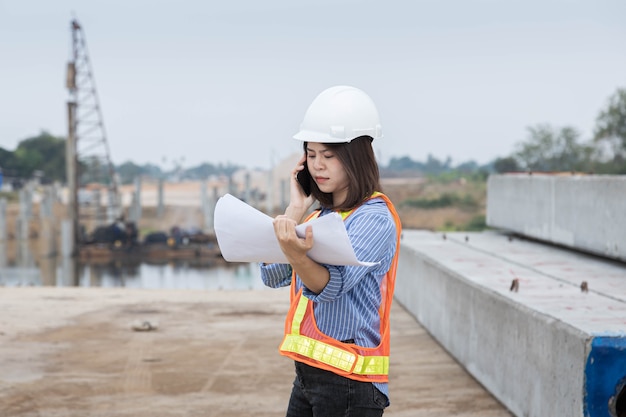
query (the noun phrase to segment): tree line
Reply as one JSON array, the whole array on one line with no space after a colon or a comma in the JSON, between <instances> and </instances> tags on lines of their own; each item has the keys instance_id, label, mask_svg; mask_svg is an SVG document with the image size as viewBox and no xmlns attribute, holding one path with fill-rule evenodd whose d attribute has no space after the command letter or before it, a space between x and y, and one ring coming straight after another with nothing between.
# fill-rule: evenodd
<instances>
[{"instance_id":1,"label":"tree line","mask_svg":"<svg viewBox=\"0 0 626 417\"><path fill-rule=\"evenodd\" d=\"M528 127L526 139L517 143L512 153L481 166L472 161L466 162L453 166L450 158L442 161L429 154L425 162L413 161L408 157L392 158L386 169L391 176L395 173L420 173L428 175L439 175L446 172L455 171L461 174L467 173L516 172L522 171L563 172L573 172L617 175L626 173L626 89L617 89L597 116L592 138L585 140L577 128L570 126L558 128L546 123L539 124Z\"/></svg>"},{"instance_id":2,"label":"tree line","mask_svg":"<svg viewBox=\"0 0 626 417\"><path fill-rule=\"evenodd\" d=\"M450 157L442 160L428 154L426 161L415 161L407 156L392 158L386 166L381 166L381 175L385 177L402 176L435 176L444 174L475 175L485 177L492 172L539 171L565 171L604 174L626 174L626 89L620 87L608 100L597 116L592 138L584 139L578 129L568 126L558 128L546 123L528 127L526 139L518 143L511 154L481 165L471 160L454 165ZM66 182L65 138L54 136L44 131L38 135L21 141L13 152L0 147L0 167L5 180L13 181L16 186L27 179L38 177L43 183ZM129 161L113 167L122 184L131 183L135 177L146 175L157 178L166 178L174 176L180 179L203 179L213 175L229 175L243 167L232 164L218 164L204 163L195 167L184 169L179 166L167 172L155 164L138 165ZM82 161L78 171L87 175L90 171L85 165L89 161ZM84 176L83 181L90 180Z\"/></svg>"}]
</instances>

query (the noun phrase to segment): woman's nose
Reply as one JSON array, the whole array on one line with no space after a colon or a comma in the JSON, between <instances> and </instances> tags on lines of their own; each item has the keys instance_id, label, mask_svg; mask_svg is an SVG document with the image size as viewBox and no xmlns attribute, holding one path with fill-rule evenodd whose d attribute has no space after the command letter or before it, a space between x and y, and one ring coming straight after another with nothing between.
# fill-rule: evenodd
<instances>
[{"instance_id":1,"label":"woman's nose","mask_svg":"<svg viewBox=\"0 0 626 417\"><path fill-rule=\"evenodd\" d=\"M314 157L313 165L316 170L319 170L323 168L323 164L321 158L317 157L315 159Z\"/></svg>"}]
</instances>

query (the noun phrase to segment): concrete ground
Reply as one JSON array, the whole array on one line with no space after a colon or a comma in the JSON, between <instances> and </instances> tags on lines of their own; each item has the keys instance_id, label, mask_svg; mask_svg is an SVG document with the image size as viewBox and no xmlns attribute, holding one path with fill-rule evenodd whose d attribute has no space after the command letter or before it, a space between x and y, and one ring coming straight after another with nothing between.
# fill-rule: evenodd
<instances>
[{"instance_id":1,"label":"concrete ground","mask_svg":"<svg viewBox=\"0 0 626 417\"><path fill-rule=\"evenodd\" d=\"M201 416L205 417L284 416L294 374L292 362L278 354L277 347L282 338L283 321L288 305L287 290L228 291L144 290L117 288L82 288L30 287L26 288L0 288L0 417L134 417ZM506 417L512 415L452 359L396 301L392 311L392 344L390 387L392 404L384 415L396 417L444 416ZM132 327L146 321L157 327L155 331L135 331Z\"/></svg>"}]
</instances>

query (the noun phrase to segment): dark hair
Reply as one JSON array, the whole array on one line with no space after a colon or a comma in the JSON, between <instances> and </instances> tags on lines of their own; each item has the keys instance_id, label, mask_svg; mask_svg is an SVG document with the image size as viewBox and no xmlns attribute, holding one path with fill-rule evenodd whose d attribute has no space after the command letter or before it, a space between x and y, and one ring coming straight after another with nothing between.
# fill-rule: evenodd
<instances>
[{"instance_id":1,"label":"dark hair","mask_svg":"<svg viewBox=\"0 0 626 417\"><path fill-rule=\"evenodd\" d=\"M348 193L345 201L339 207L333 204L332 193L324 193L317 186L313 180L312 182L311 193L320 203L324 207L341 210L349 210L354 208L359 205L376 191L382 191L379 180L379 170L371 143L373 138L366 136L362 136L345 143L324 143L334 154L338 158L346 172L349 182ZM308 142L303 142L303 148L306 154Z\"/></svg>"}]
</instances>

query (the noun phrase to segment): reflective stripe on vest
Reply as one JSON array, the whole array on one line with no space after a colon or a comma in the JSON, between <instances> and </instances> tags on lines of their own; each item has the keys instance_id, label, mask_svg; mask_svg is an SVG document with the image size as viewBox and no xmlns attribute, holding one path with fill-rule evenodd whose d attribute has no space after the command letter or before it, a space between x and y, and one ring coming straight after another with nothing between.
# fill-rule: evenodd
<instances>
[{"instance_id":1,"label":"reflective stripe on vest","mask_svg":"<svg viewBox=\"0 0 626 417\"><path fill-rule=\"evenodd\" d=\"M290 352L304 356L333 367L344 372L360 375L387 375L389 370L389 356L363 356L358 354L300 334L300 326L307 308L308 299L301 296L292 322L291 334L286 335L280 348L281 351Z\"/></svg>"},{"instance_id":2,"label":"reflective stripe on vest","mask_svg":"<svg viewBox=\"0 0 626 417\"><path fill-rule=\"evenodd\" d=\"M313 303L302 294L302 288L296 293L296 275L293 271L291 287L291 306L285 325L285 335L279 350L281 354L306 364L331 371L351 379L369 382L387 382L389 370L389 316L395 281L395 277L400 246L401 225L399 217L392 203L384 194L376 192L370 198L380 197L385 201L394 219L396 226L396 252L390 268L381 283L381 303L379 307L381 340L378 346L370 348L344 343L323 334L316 326L313 311ZM301 328L305 322L308 330L312 324L314 328L310 334L302 334ZM339 213L344 221L355 209ZM305 220L308 220L318 216L320 212L315 212Z\"/></svg>"}]
</instances>

